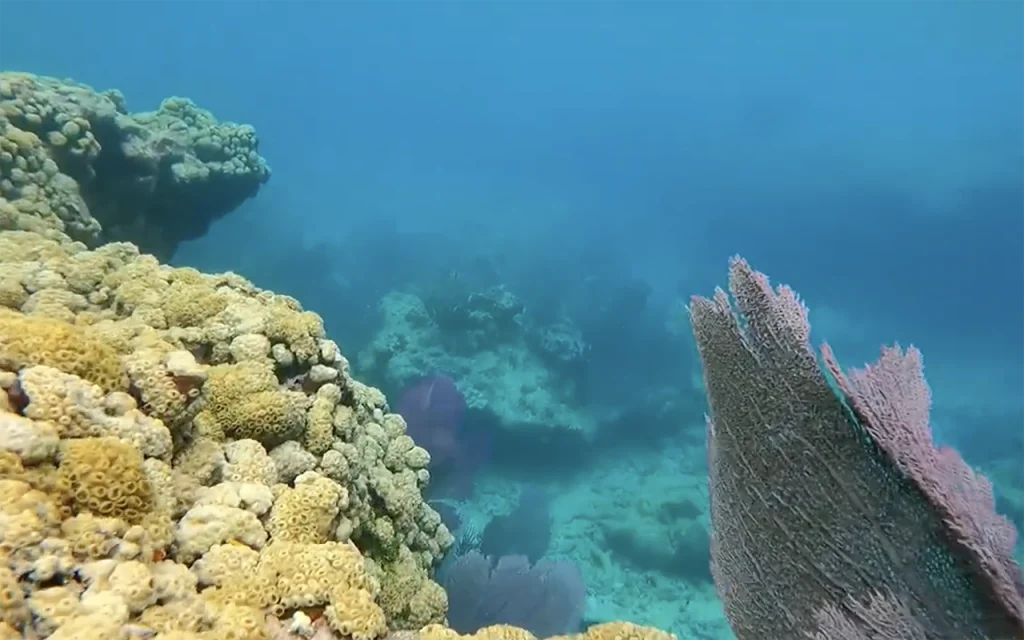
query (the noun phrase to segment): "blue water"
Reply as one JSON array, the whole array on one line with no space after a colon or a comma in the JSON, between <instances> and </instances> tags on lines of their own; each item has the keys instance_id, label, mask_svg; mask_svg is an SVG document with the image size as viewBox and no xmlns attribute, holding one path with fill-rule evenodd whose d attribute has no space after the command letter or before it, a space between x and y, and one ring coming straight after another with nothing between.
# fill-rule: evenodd
<instances>
[{"instance_id":1,"label":"blue water","mask_svg":"<svg viewBox=\"0 0 1024 640\"><path fill-rule=\"evenodd\" d=\"M479 470L472 495L456 501L465 518L482 520L511 511L524 481L553 489L551 555L574 560L588 581L587 621L625 618L696 638L725 636L720 610L706 579L667 566L658 546L673 545L680 525L665 497L685 494L704 504L703 406L693 345L682 304L725 283L728 256L741 253L758 269L797 289L810 308L816 340L829 339L845 363L858 365L876 356L880 345L896 341L921 347L934 397L934 430L995 477L1001 505L1018 520L1024 513L1024 479L1017 468L1024 450L1024 8L1021 2L375 2L4 2L0 8L0 68L76 79L99 89L120 88L132 110L154 109L168 95L187 96L222 119L252 124L274 173L260 194L173 256L175 264L240 272L262 287L292 294L321 316L361 377L396 396L412 375L439 368L478 391L487 385L458 378L488 378L492 395L468 399L509 442ZM381 311L396 294L450 288L479 292L498 284L513 292L537 326L570 322L592 349L570 372L550 367L540 374L516 335L505 345L451 346L460 336L419 335L419 347L433 354L412 364L376 367L366 354L387 330ZM525 420L503 389L540 384L557 410ZM586 424L588 445L571 460L544 453L570 425ZM514 426L524 420L552 426L544 437ZM634 540L616 527L623 520L637 533Z\"/></svg>"}]
</instances>

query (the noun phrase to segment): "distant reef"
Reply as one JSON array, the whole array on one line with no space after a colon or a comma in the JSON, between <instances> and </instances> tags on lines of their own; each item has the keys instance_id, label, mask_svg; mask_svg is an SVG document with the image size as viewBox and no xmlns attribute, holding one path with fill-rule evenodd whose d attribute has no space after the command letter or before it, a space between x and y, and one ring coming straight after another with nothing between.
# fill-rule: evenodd
<instances>
[{"instance_id":1,"label":"distant reef","mask_svg":"<svg viewBox=\"0 0 1024 640\"><path fill-rule=\"evenodd\" d=\"M159 258L168 259L181 242L203 236L213 221L226 215L257 193L271 176L270 166L258 152L259 141L252 126L220 121L185 97L167 97L156 111L129 113L124 96L117 90L100 91L72 81L18 72L0 72L0 196L14 205L15 217L2 226L27 230L57 229L92 248L111 241L130 241Z\"/></svg>"}]
</instances>

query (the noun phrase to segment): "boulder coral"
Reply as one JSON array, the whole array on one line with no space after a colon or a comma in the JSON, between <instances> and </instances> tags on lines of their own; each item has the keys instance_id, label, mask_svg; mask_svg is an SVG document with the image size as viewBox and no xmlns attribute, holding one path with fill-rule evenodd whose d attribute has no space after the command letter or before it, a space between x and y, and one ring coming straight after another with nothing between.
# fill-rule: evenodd
<instances>
[{"instance_id":1,"label":"boulder coral","mask_svg":"<svg viewBox=\"0 0 1024 640\"><path fill-rule=\"evenodd\" d=\"M124 96L116 90L99 92L83 84L25 73L3 72L0 81L0 195L14 205L13 215L24 228L53 227L92 247L109 240L131 240L147 251L165 258L170 256L180 242L202 236L211 222L232 211L245 200L255 195L271 174L268 164L258 153L258 139L252 126L221 122L186 98L166 98L155 112L128 113Z\"/></svg>"}]
</instances>

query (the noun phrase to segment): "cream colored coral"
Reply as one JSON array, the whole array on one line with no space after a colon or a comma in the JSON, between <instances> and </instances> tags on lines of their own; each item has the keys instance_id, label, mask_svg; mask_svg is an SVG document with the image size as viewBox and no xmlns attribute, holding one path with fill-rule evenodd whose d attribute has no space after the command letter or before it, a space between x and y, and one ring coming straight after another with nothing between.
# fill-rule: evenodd
<instances>
[{"instance_id":1,"label":"cream colored coral","mask_svg":"<svg viewBox=\"0 0 1024 640\"><path fill-rule=\"evenodd\" d=\"M206 375L190 352L179 350L167 352L168 345L135 350L124 358L127 371L136 392L142 400L143 407L148 414L175 426L188 416L187 412L191 404L199 397Z\"/></svg>"},{"instance_id":2,"label":"cream colored coral","mask_svg":"<svg viewBox=\"0 0 1024 640\"><path fill-rule=\"evenodd\" d=\"M442 588L430 579L428 573L414 553L403 547L394 559L386 563L381 570L381 580L382 588L378 601L385 612L391 625L398 628L420 628L428 624L443 621L446 615L448 605L447 596Z\"/></svg>"},{"instance_id":3,"label":"cream colored coral","mask_svg":"<svg viewBox=\"0 0 1024 640\"><path fill-rule=\"evenodd\" d=\"M360 431L360 424L357 416L355 410L345 405L341 405L336 408L333 421L334 433L346 442L352 442Z\"/></svg>"},{"instance_id":4,"label":"cream colored coral","mask_svg":"<svg viewBox=\"0 0 1024 640\"><path fill-rule=\"evenodd\" d=\"M244 509L260 516L269 511L274 501L274 497L270 488L262 484L234 482L223 482L211 487L201 489L197 496L194 506L211 505L221 505Z\"/></svg>"},{"instance_id":5,"label":"cream colored coral","mask_svg":"<svg viewBox=\"0 0 1024 640\"><path fill-rule=\"evenodd\" d=\"M333 382L339 378L339 371L332 367L320 364L316 364L311 367L307 376L310 383L316 387Z\"/></svg>"},{"instance_id":6,"label":"cream colored coral","mask_svg":"<svg viewBox=\"0 0 1024 640\"><path fill-rule=\"evenodd\" d=\"M604 623L591 626L583 635L586 640L677 640L675 635L651 627L643 626L627 622L617 622Z\"/></svg>"},{"instance_id":7,"label":"cream colored coral","mask_svg":"<svg viewBox=\"0 0 1024 640\"><path fill-rule=\"evenodd\" d=\"M114 558L121 559L135 559L141 554L139 531L120 518L110 518L98 517L89 513L79 513L61 522L61 533L70 545L72 553L78 558L85 560L106 559ZM132 536L127 535L132 530Z\"/></svg>"},{"instance_id":8,"label":"cream colored coral","mask_svg":"<svg viewBox=\"0 0 1024 640\"><path fill-rule=\"evenodd\" d=\"M64 275L66 283L71 290L82 295L90 295L101 289L101 284L107 274L113 272L138 258L139 254L138 249L133 245L126 243L110 243L98 248L94 251L82 251L71 255L63 266L61 270Z\"/></svg>"},{"instance_id":9,"label":"cream colored coral","mask_svg":"<svg viewBox=\"0 0 1024 640\"><path fill-rule=\"evenodd\" d=\"M341 358L341 352L336 342L328 339L322 339L319 344L320 348L320 358L321 362L330 365L338 362Z\"/></svg>"},{"instance_id":10,"label":"cream colored coral","mask_svg":"<svg viewBox=\"0 0 1024 640\"><path fill-rule=\"evenodd\" d=\"M222 477L226 480L234 482L247 482L267 485L271 485L277 482L278 472L275 463L260 443L252 440L247 439L230 442L223 447L226 460L222 472Z\"/></svg>"},{"instance_id":11,"label":"cream colored coral","mask_svg":"<svg viewBox=\"0 0 1024 640\"><path fill-rule=\"evenodd\" d=\"M158 632L156 638L185 638L199 640L205 640L204 636L198 635L201 629L209 625L211 614L202 598L194 594L190 594L184 597L172 600L148 608L138 617L138 625L144 629Z\"/></svg>"},{"instance_id":12,"label":"cream colored coral","mask_svg":"<svg viewBox=\"0 0 1024 640\"><path fill-rule=\"evenodd\" d=\"M0 620L12 627L19 628L28 623L31 618L31 613L16 575L7 567L0 564Z\"/></svg>"},{"instance_id":13,"label":"cream colored coral","mask_svg":"<svg viewBox=\"0 0 1024 640\"><path fill-rule=\"evenodd\" d=\"M400 414L392 413L385 413L380 422L380 425L389 439L394 439L407 434L407 425L404 419Z\"/></svg>"},{"instance_id":14,"label":"cream colored coral","mask_svg":"<svg viewBox=\"0 0 1024 640\"><path fill-rule=\"evenodd\" d=\"M269 455L273 460L278 472L277 482L291 484L298 475L313 470L317 467L317 457L305 449L297 441L287 441L270 451Z\"/></svg>"},{"instance_id":15,"label":"cream colored coral","mask_svg":"<svg viewBox=\"0 0 1024 640\"><path fill-rule=\"evenodd\" d=\"M274 541L263 550L260 563L261 568L277 576L276 587L279 603L286 608L323 605L329 602L332 590L339 586L367 592L372 603L378 587L366 572L364 561L358 550L350 543L331 542L320 544L307 544Z\"/></svg>"},{"instance_id":16,"label":"cream colored coral","mask_svg":"<svg viewBox=\"0 0 1024 640\"><path fill-rule=\"evenodd\" d=\"M173 515L178 514L180 503L177 494L177 489L175 479L175 473L169 465L161 460L149 458L143 462L143 470L153 490L153 509Z\"/></svg>"},{"instance_id":17,"label":"cream colored coral","mask_svg":"<svg viewBox=\"0 0 1024 640\"><path fill-rule=\"evenodd\" d=\"M70 618L50 636L50 640L109 640L121 636L122 627L127 621L127 616L122 617L110 617L109 612L114 609L110 605L107 610L90 613L77 614Z\"/></svg>"},{"instance_id":18,"label":"cream colored coral","mask_svg":"<svg viewBox=\"0 0 1024 640\"><path fill-rule=\"evenodd\" d=\"M17 534L20 547L10 559L35 580L66 580L67 590L37 597L42 590L31 586L27 606L39 608L68 596L70 606L61 619L37 615L31 631L52 633L61 622L87 622L100 613L120 622L117 633L191 634L201 640L259 631L263 613L249 604L277 613L303 606L324 607L332 625L369 638L386 633L385 614L375 602L382 586L367 573L362 556L348 540L385 539L375 551L408 558L418 577L408 602L419 612L438 608L438 587L424 577L450 535L418 494L425 479L423 453L405 435L402 419L389 413L383 394L352 379L336 344L322 337L322 323L287 297L262 292L236 275L207 276L188 269L170 269L127 245L111 245L95 253L65 240L0 233L0 307L9 301L73 321L122 362L133 386L110 391L57 367L19 365L19 375L0 376L2 408L23 412L10 432L0 421L0 469L11 469L9 492L36 499L42 510L27 509L0 486L0 531ZM98 508L89 514L70 484L79 474L64 453L99 439L138 452L137 476L150 488L150 500L139 518ZM199 389L209 390L209 403L198 416L181 410L180 401L203 396ZM50 424L48 444L39 449L20 444L23 434L46 431ZM216 312L196 313L185 294L194 294ZM303 380L304 391L282 391L282 382L295 375ZM391 594L397 585L394 571L381 578ZM64 439L59 460L54 454L54 434ZM435 615L407 612L407 619L421 621ZM258 439L241 438L249 429Z\"/></svg>"},{"instance_id":19,"label":"cream colored coral","mask_svg":"<svg viewBox=\"0 0 1024 640\"><path fill-rule=\"evenodd\" d=\"M416 446L411 437L403 434L392 439L388 442L385 452L384 463L389 470L396 471L400 471L412 465L407 465L407 456L417 461L419 454L410 454ZM426 464L418 464L415 468L423 468ZM429 454L426 459L429 464Z\"/></svg>"},{"instance_id":20,"label":"cream colored coral","mask_svg":"<svg viewBox=\"0 0 1024 640\"><path fill-rule=\"evenodd\" d=\"M153 578L148 565L138 561L117 562L113 561L101 561L93 563L90 576L90 568L82 569L88 577L89 586L83 595L83 602L93 595L108 594L118 596L130 614L137 614L156 602L156 592L153 586Z\"/></svg>"},{"instance_id":21,"label":"cream colored coral","mask_svg":"<svg viewBox=\"0 0 1024 640\"><path fill-rule=\"evenodd\" d=\"M389 473L382 467L377 467L372 470L371 481L377 494L383 501L387 513L397 520L408 521L415 521L423 504L418 481L415 473L407 469L398 473Z\"/></svg>"},{"instance_id":22,"label":"cream colored coral","mask_svg":"<svg viewBox=\"0 0 1024 640\"><path fill-rule=\"evenodd\" d=\"M263 362L267 360L270 354L271 346L270 340L264 335L257 333L246 333L237 336L231 341L230 348L230 352L235 362L252 361Z\"/></svg>"},{"instance_id":23,"label":"cream colored coral","mask_svg":"<svg viewBox=\"0 0 1024 640\"><path fill-rule=\"evenodd\" d=\"M51 424L44 422L36 422L12 413L0 412L0 448L17 454L25 464L36 464L45 460L52 459L56 453L59 445L59 439L57 429Z\"/></svg>"},{"instance_id":24,"label":"cream colored coral","mask_svg":"<svg viewBox=\"0 0 1024 640\"><path fill-rule=\"evenodd\" d=\"M17 371L34 365L50 366L79 376L109 391L127 388L127 379L118 354L88 329L68 322L39 317L32 317L0 308L0 368Z\"/></svg>"},{"instance_id":25,"label":"cream colored coral","mask_svg":"<svg viewBox=\"0 0 1024 640\"><path fill-rule=\"evenodd\" d=\"M275 343L272 347L271 352L272 358L279 369L290 369L296 365L296 357L283 343Z\"/></svg>"},{"instance_id":26,"label":"cream colored coral","mask_svg":"<svg viewBox=\"0 0 1024 640\"><path fill-rule=\"evenodd\" d=\"M47 537L41 541L35 553L31 554L32 560L27 569L21 572L20 575L36 584L64 580L73 575L78 563L71 554L70 546L66 541L56 537ZM18 566L18 562L14 560L13 565Z\"/></svg>"},{"instance_id":27,"label":"cream colored coral","mask_svg":"<svg viewBox=\"0 0 1024 640\"><path fill-rule=\"evenodd\" d=\"M281 390L273 368L268 364L255 361L244 361L233 364L222 364L209 368L209 377L204 388L209 400L204 411L216 423L226 436L239 439L254 439L270 447L301 435L305 428L305 414L310 402L303 393Z\"/></svg>"},{"instance_id":28,"label":"cream colored coral","mask_svg":"<svg viewBox=\"0 0 1024 640\"><path fill-rule=\"evenodd\" d=\"M209 550L213 545L235 540L258 550L267 542L267 534L256 515L243 509L214 504L195 506L188 510L178 523L175 532L175 556L177 560L188 564Z\"/></svg>"},{"instance_id":29,"label":"cream colored coral","mask_svg":"<svg viewBox=\"0 0 1024 640\"><path fill-rule=\"evenodd\" d=\"M319 354L319 340L324 337L324 327L321 319L316 313L300 311L301 307L294 299L283 296L275 296L277 304L268 305L267 310L265 329L266 334L272 341L287 344L290 350L300 362L315 364L314 360Z\"/></svg>"},{"instance_id":30,"label":"cream colored coral","mask_svg":"<svg viewBox=\"0 0 1024 640\"><path fill-rule=\"evenodd\" d=\"M351 472L348 461L343 453L336 448L332 448L322 456L319 466L320 471L328 477L343 485L347 483L351 478ZM334 447L340 447L343 443L336 442Z\"/></svg>"},{"instance_id":31,"label":"cream colored coral","mask_svg":"<svg viewBox=\"0 0 1024 640\"><path fill-rule=\"evenodd\" d=\"M24 313L34 318L55 320L69 323L74 321L77 313L84 311L89 308L88 300L83 296L64 290L53 288L42 288L27 297L19 309ZM59 286L63 283L55 281L39 281L33 284L23 283L27 292L34 286L40 287ZM36 272L35 277L46 272Z\"/></svg>"},{"instance_id":32,"label":"cream colored coral","mask_svg":"<svg viewBox=\"0 0 1024 640\"><path fill-rule=\"evenodd\" d=\"M355 408L360 415L361 422L368 422L372 420L380 420L383 416L383 410L387 405L386 397L379 389L364 384L352 378L347 378L347 386L354 399Z\"/></svg>"},{"instance_id":33,"label":"cream colored coral","mask_svg":"<svg viewBox=\"0 0 1024 640\"><path fill-rule=\"evenodd\" d=\"M127 622L130 615L130 610L123 597L116 593L103 591L93 592L87 590L80 595L78 611L76 617L95 616L111 622L115 622L116 626L109 628L119 628ZM73 621L66 621L63 626L73 627Z\"/></svg>"},{"instance_id":34,"label":"cream colored coral","mask_svg":"<svg viewBox=\"0 0 1024 640\"><path fill-rule=\"evenodd\" d=\"M319 388L315 395L311 406L307 414L305 438L305 448L314 455L321 455L330 449L334 441L333 424L335 407L339 404L342 394L340 387L334 384L325 384Z\"/></svg>"},{"instance_id":35,"label":"cream colored coral","mask_svg":"<svg viewBox=\"0 0 1024 640\"><path fill-rule=\"evenodd\" d=\"M215 605L215 615L212 620L212 628L204 634L207 638L221 640L268 640L265 621L265 614L258 608L250 606L230 604Z\"/></svg>"},{"instance_id":36,"label":"cream colored coral","mask_svg":"<svg viewBox=\"0 0 1024 640\"><path fill-rule=\"evenodd\" d=\"M247 546L235 544L219 544L213 546L200 558L192 565L192 570L201 586L217 586L229 584L233 581L250 579L257 574L257 568L260 558L259 552Z\"/></svg>"},{"instance_id":37,"label":"cream colored coral","mask_svg":"<svg viewBox=\"0 0 1024 640\"><path fill-rule=\"evenodd\" d=\"M29 595L28 604L33 616L35 630L44 637L50 636L55 630L74 615L78 608L79 602L78 594L70 586L54 586L35 590Z\"/></svg>"},{"instance_id":38,"label":"cream colored coral","mask_svg":"<svg viewBox=\"0 0 1024 640\"><path fill-rule=\"evenodd\" d=\"M19 377L20 388L29 401L24 410L24 415L35 420L45 421L55 425L61 438L77 438L111 436L131 445L147 456L165 458L169 457L172 447L171 433L162 423L137 410L131 397L116 392L106 397L100 388L76 376L48 366L32 366L21 371Z\"/></svg>"},{"instance_id":39,"label":"cream colored coral","mask_svg":"<svg viewBox=\"0 0 1024 640\"><path fill-rule=\"evenodd\" d=\"M200 436L192 439L175 455L173 465L174 469L184 476L191 478L199 485L206 485L211 484L223 475L227 462L223 443L212 438ZM227 475L236 476L241 476L236 467ZM260 474L256 474L256 481L262 481Z\"/></svg>"},{"instance_id":40,"label":"cream colored coral","mask_svg":"<svg viewBox=\"0 0 1024 640\"><path fill-rule=\"evenodd\" d=\"M179 327L199 326L225 309L228 303L225 296L202 281L201 277L196 281L190 282L174 281L161 297L160 306L169 325ZM188 270L178 270L184 273Z\"/></svg>"},{"instance_id":41,"label":"cream colored coral","mask_svg":"<svg viewBox=\"0 0 1024 640\"><path fill-rule=\"evenodd\" d=\"M152 576L154 592L159 601L167 602L180 600L194 594L197 584L196 576L185 566L169 560L165 560L150 566L150 571Z\"/></svg>"}]
</instances>

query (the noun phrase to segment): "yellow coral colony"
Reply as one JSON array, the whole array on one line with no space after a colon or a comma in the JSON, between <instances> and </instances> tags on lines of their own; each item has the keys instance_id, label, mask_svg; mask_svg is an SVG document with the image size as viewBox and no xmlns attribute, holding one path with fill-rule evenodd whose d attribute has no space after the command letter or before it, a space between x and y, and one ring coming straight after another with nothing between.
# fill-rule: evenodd
<instances>
[{"instance_id":1,"label":"yellow coral colony","mask_svg":"<svg viewBox=\"0 0 1024 640\"><path fill-rule=\"evenodd\" d=\"M445 595L426 573L451 543L450 534L420 496L428 477L423 456L387 457L394 441L407 442L402 419L388 413L383 396L352 379L338 347L325 338L318 318L302 310L294 300L259 290L235 275L212 276L163 266L128 245L111 244L90 252L78 244L19 230L0 234L0 287L25 294L0 310L0 544L8 604L0 610L5 632L13 637L77 637L93 628L97 638L114 638L129 626L178 638L266 638L268 613L287 622L298 612L355 640L379 638L392 626L444 622ZM415 602L380 598L394 583L410 594L430 593ZM95 282L94 295L76 294L70 282ZM162 295L185 287L190 295Z\"/></svg>"},{"instance_id":2,"label":"yellow coral colony","mask_svg":"<svg viewBox=\"0 0 1024 640\"><path fill-rule=\"evenodd\" d=\"M383 394L354 380L337 345L325 337L321 320L290 298L261 290L235 274L212 275L163 265L126 242L89 247L66 236L77 224L75 237L96 236L92 218L75 215L82 203L73 180L58 171L55 156L69 152L85 166L100 152L87 119L66 116L31 92L32 75L0 73L0 371L0 638L206 640L332 637L373 640L399 630L415 630L423 639L452 640L458 636L445 627L446 593L427 575L453 541L439 517L422 499L430 457L406 436L404 420L390 413ZM668 634L618 623L593 627L585 636L591 640L669 640ZM492 627L475 634L482 640L530 640L529 633L508 627Z\"/></svg>"}]
</instances>

